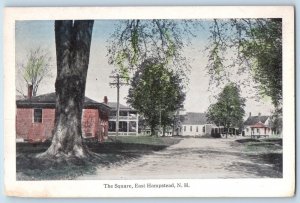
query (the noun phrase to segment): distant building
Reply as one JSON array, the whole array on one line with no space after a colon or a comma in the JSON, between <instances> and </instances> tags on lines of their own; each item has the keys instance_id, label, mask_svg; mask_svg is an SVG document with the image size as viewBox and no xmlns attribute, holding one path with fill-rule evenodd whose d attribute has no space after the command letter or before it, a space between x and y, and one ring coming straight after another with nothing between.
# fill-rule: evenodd
<instances>
[{"instance_id":1,"label":"distant building","mask_svg":"<svg viewBox=\"0 0 300 203\"><path fill-rule=\"evenodd\" d=\"M55 117L55 107L56 93L51 93L32 97L29 95L23 99L16 100L16 136L17 142L41 142L52 139L52 135L54 127ZM83 108L82 119L82 130L83 138L92 138L101 141L107 136L108 132L108 117L110 108L105 104L97 102L87 97L85 97ZM31 95L31 91L29 91Z\"/></svg>"},{"instance_id":2,"label":"distant building","mask_svg":"<svg viewBox=\"0 0 300 203\"><path fill-rule=\"evenodd\" d=\"M137 136L138 134L139 121L138 114L136 110L128 106L121 104L119 104L119 135L123 135L127 136L129 135L133 135ZM109 135L116 135L116 130L117 110L117 103L115 102L107 102L108 106L111 108L109 118L109 127L108 131Z\"/></svg>"},{"instance_id":3,"label":"distant building","mask_svg":"<svg viewBox=\"0 0 300 203\"><path fill-rule=\"evenodd\" d=\"M212 128L216 126L208 121L205 113L190 112L186 112L188 113L179 116L180 119L177 127L175 130L174 135L185 136L199 136L210 135L211 133Z\"/></svg>"},{"instance_id":4,"label":"distant building","mask_svg":"<svg viewBox=\"0 0 300 203\"><path fill-rule=\"evenodd\" d=\"M244 132L245 136L258 137L262 136L267 137L271 135L272 135L271 123L270 116L267 116L259 114L256 116L251 116L251 113L250 113L248 118L247 119L244 123Z\"/></svg>"}]
</instances>

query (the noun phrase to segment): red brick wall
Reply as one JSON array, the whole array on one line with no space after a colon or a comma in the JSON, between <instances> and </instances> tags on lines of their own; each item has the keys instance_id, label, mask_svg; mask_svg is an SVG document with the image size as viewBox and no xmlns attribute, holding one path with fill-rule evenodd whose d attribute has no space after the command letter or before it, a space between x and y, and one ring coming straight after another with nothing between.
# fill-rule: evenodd
<instances>
[{"instance_id":1,"label":"red brick wall","mask_svg":"<svg viewBox=\"0 0 300 203\"><path fill-rule=\"evenodd\" d=\"M54 126L55 113L55 109L43 109L42 116L42 123L33 123L33 109L27 108L17 108L16 123L16 130L17 138L21 138L32 141L37 142L44 141L48 139L51 139L52 133ZM108 120L99 120L99 113L98 109L83 109L82 130L84 137L96 137L99 141L104 139L99 137L107 136L108 124Z\"/></svg>"},{"instance_id":2,"label":"red brick wall","mask_svg":"<svg viewBox=\"0 0 300 203\"><path fill-rule=\"evenodd\" d=\"M83 109L82 124L82 128L83 136L88 137L93 137L99 133L99 116L98 109Z\"/></svg>"},{"instance_id":3,"label":"red brick wall","mask_svg":"<svg viewBox=\"0 0 300 203\"><path fill-rule=\"evenodd\" d=\"M17 108L16 123L16 134L17 138L29 139L29 131L31 127L32 123L32 117L33 111L32 109L24 108Z\"/></svg>"},{"instance_id":4,"label":"red brick wall","mask_svg":"<svg viewBox=\"0 0 300 203\"><path fill-rule=\"evenodd\" d=\"M82 126L83 136L86 137L93 137L97 138L97 140L101 142L108 137L108 116L106 115L101 115L99 110L97 109L84 109L83 112Z\"/></svg>"},{"instance_id":5,"label":"red brick wall","mask_svg":"<svg viewBox=\"0 0 300 203\"><path fill-rule=\"evenodd\" d=\"M42 112L42 123L34 123L33 120L33 109L27 108L17 108L16 123L16 132L17 138L22 138L26 140L39 141L44 141L49 138L51 138L52 132L54 125L54 118L55 110L53 109L43 109Z\"/></svg>"}]
</instances>

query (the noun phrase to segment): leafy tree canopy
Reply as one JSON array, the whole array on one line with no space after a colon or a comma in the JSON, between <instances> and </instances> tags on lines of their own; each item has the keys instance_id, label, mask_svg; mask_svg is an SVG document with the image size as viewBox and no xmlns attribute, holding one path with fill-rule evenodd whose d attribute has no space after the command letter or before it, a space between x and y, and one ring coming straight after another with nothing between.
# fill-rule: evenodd
<instances>
[{"instance_id":1,"label":"leafy tree canopy","mask_svg":"<svg viewBox=\"0 0 300 203\"><path fill-rule=\"evenodd\" d=\"M132 81L128 96L127 101L130 105L141 113L145 119L147 123L151 128L152 136L156 127L161 123L164 128L172 123L173 115L175 111L181 107L183 103L185 98L185 94L183 90L182 80L180 76L176 74L172 71L165 68L164 63L160 63L158 59L146 59L142 64L135 74Z\"/></svg>"},{"instance_id":2,"label":"leafy tree canopy","mask_svg":"<svg viewBox=\"0 0 300 203\"><path fill-rule=\"evenodd\" d=\"M253 85L256 81L256 89L259 96L267 96L271 98L273 103L276 108L281 108L282 98L282 20L262 18L258 19L247 19L216 19L209 21L205 21L209 27L210 34L209 56L208 71L211 77L211 84L228 83L230 74L238 68L237 74L247 72L254 81L240 77L240 81L236 78L235 82L245 86ZM164 20L160 19L146 20L138 20L127 20L121 21L109 41L108 51L109 63L114 64L118 69L121 74L129 77L130 70L137 70L145 59L150 58L156 58L164 64L166 68L174 70L177 74L182 75L183 81L187 85L188 79L187 75L190 69L188 62L183 53L184 48L190 45L190 37L195 35L195 29L204 25L203 21L191 20Z\"/></svg>"},{"instance_id":3,"label":"leafy tree canopy","mask_svg":"<svg viewBox=\"0 0 300 203\"><path fill-rule=\"evenodd\" d=\"M26 83L28 85L32 85L33 89L32 93L34 97L35 96L36 96L39 86L43 80L47 77L52 77L50 70L50 66L51 58L48 51L43 49L39 47L39 48L34 49L30 50L29 54L27 56L26 62L21 64L19 67L19 72L20 70L22 78ZM20 87L17 91L22 94L23 94L22 89L21 91L22 87Z\"/></svg>"},{"instance_id":4,"label":"leafy tree canopy","mask_svg":"<svg viewBox=\"0 0 300 203\"><path fill-rule=\"evenodd\" d=\"M253 78L258 84L257 88L259 95L269 96L270 97L275 108L280 108L282 101L282 19L229 19L225 20L214 20L213 24L210 28L211 36L210 38L211 44L209 48L209 58L210 62L208 66L208 70L211 76L211 80L219 82L226 79L226 70L230 72L232 67L239 68L239 72L243 72L248 71L253 77ZM239 84L244 84L248 81L243 81ZM229 51L235 54L228 55Z\"/></svg>"},{"instance_id":5,"label":"leafy tree canopy","mask_svg":"<svg viewBox=\"0 0 300 203\"><path fill-rule=\"evenodd\" d=\"M164 64L164 68L171 69L181 76L185 80L182 82L188 82L188 78L186 76L190 69L187 58L183 54L183 48L190 44L189 36L193 36L192 32L194 25L193 21L189 20L163 20L159 19L147 20L138 20L128 20L120 21L115 31L110 38L109 42L108 51L109 63L115 65L121 75L129 77L131 71L136 71L146 59L152 58L156 58L160 63Z\"/></svg>"},{"instance_id":6,"label":"leafy tree canopy","mask_svg":"<svg viewBox=\"0 0 300 203\"><path fill-rule=\"evenodd\" d=\"M217 125L220 126L224 126L225 128L236 127L240 127L243 122L243 117L245 114L244 108L245 106L245 99L240 96L240 91L236 84L232 83L230 83L225 86L223 90L218 96L218 100L215 104L211 104L208 109L207 115L209 120L213 122Z\"/></svg>"}]
</instances>

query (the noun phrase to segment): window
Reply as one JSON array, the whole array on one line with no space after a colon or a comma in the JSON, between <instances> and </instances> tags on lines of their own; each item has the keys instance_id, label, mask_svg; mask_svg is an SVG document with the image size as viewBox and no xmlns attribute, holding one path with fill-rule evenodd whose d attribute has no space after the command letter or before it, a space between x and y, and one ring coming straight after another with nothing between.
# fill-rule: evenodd
<instances>
[{"instance_id":1,"label":"window","mask_svg":"<svg viewBox=\"0 0 300 203\"><path fill-rule=\"evenodd\" d=\"M127 111L120 111L119 114L119 116L127 116Z\"/></svg>"},{"instance_id":2,"label":"window","mask_svg":"<svg viewBox=\"0 0 300 203\"><path fill-rule=\"evenodd\" d=\"M204 134L205 132L205 126L203 126L202 131Z\"/></svg>"},{"instance_id":3,"label":"window","mask_svg":"<svg viewBox=\"0 0 300 203\"><path fill-rule=\"evenodd\" d=\"M118 112L114 111L110 111L109 115L112 116L116 116L116 113Z\"/></svg>"},{"instance_id":4,"label":"window","mask_svg":"<svg viewBox=\"0 0 300 203\"><path fill-rule=\"evenodd\" d=\"M42 109L34 109L34 123L42 123Z\"/></svg>"},{"instance_id":5,"label":"window","mask_svg":"<svg viewBox=\"0 0 300 203\"><path fill-rule=\"evenodd\" d=\"M198 126L196 126L196 132L198 132Z\"/></svg>"},{"instance_id":6,"label":"window","mask_svg":"<svg viewBox=\"0 0 300 203\"><path fill-rule=\"evenodd\" d=\"M260 131L257 127L257 132L259 135Z\"/></svg>"},{"instance_id":7,"label":"window","mask_svg":"<svg viewBox=\"0 0 300 203\"><path fill-rule=\"evenodd\" d=\"M115 132L116 130L116 122L114 121L109 121L109 127L108 131L111 132Z\"/></svg>"},{"instance_id":8,"label":"window","mask_svg":"<svg viewBox=\"0 0 300 203\"><path fill-rule=\"evenodd\" d=\"M192 126L190 126L190 132L192 132Z\"/></svg>"},{"instance_id":9,"label":"window","mask_svg":"<svg viewBox=\"0 0 300 203\"><path fill-rule=\"evenodd\" d=\"M136 119L137 117L137 113L135 112L129 112L129 117L132 119Z\"/></svg>"},{"instance_id":10,"label":"window","mask_svg":"<svg viewBox=\"0 0 300 203\"><path fill-rule=\"evenodd\" d=\"M184 133L186 130L186 126L184 126Z\"/></svg>"},{"instance_id":11,"label":"window","mask_svg":"<svg viewBox=\"0 0 300 203\"><path fill-rule=\"evenodd\" d=\"M136 122L134 121L130 121L129 124L129 132L136 132L137 128L136 130Z\"/></svg>"},{"instance_id":12,"label":"window","mask_svg":"<svg viewBox=\"0 0 300 203\"><path fill-rule=\"evenodd\" d=\"M120 121L119 124L119 132L127 132L127 122L123 121Z\"/></svg>"}]
</instances>

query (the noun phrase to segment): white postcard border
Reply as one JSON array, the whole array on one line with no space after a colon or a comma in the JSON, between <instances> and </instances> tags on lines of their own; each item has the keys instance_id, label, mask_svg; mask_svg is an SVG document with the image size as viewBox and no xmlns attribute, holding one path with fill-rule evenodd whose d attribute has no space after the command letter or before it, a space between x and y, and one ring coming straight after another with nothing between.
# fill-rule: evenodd
<instances>
[{"instance_id":1,"label":"white postcard border","mask_svg":"<svg viewBox=\"0 0 300 203\"><path fill-rule=\"evenodd\" d=\"M273 197L290 196L294 195L295 185L295 95L294 66L294 8L291 6L281 6L269 7L263 6L257 7L253 6L233 7L226 6L210 7L196 7L189 6L185 7L89 7L73 8L69 7L45 8L5 8L4 24L5 28L4 37L4 131L5 138L4 142L5 148L5 194L12 196L35 197ZM270 178L262 179L189 179L133 180L100 180L90 181L86 180L58 181L16 181L16 172L15 117L16 113L15 94L15 20L44 20L67 19L145 19L159 18L170 19L221 18L283 18L283 24L283 144L283 178L274 179ZM153 189L149 188L141 189L127 189L105 188L105 184L115 185L116 184L145 184L150 183L154 184L183 183L188 183L190 187L186 188L167 188Z\"/></svg>"}]
</instances>

